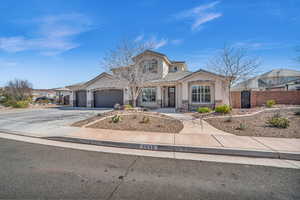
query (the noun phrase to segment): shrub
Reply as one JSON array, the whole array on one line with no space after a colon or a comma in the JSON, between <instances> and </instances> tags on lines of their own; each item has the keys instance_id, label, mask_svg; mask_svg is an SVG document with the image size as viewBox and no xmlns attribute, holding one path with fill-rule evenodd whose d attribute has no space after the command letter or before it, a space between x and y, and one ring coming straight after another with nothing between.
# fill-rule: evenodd
<instances>
[{"instance_id":1,"label":"shrub","mask_svg":"<svg viewBox=\"0 0 300 200\"><path fill-rule=\"evenodd\" d=\"M230 112L232 108L228 105L224 104L224 105L217 106L215 109L216 112L219 113L226 114Z\"/></svg>"},{"instance_id":2,"label":"shrub","mask_svg":"<svg viewBox=\"0 0 300 200\"><path fill-rule=\"evenodd\" d=\"M237 130L245 130L246 129L246 125L244 123L240 123L239 125L240 126L235 129Z\"/></svg>"},{"instance_id":3,"label":"shrub","mask_svg":"<svg viewBox=\"0 0 300 200\"><path fill-rule=\"evenodd\" d=\"M121 121L122 119L120 115L114 115L112 118L112 122L115 123L117 123Z\"/></svg>"},{"instance_id":4,"label":"shrub","mask_svg":"<svg viewBox=\"0 0 300 200\"><path fill-rule=\"evenodd\" d=\"M275 100L269 100L266 102L266 106L269 108L271 108L276 104Z\"/></svg>"},{"instance_id":5,"label":"shrub","mask_svg":"<svg viewBox=\"0 0 300 200\"><path fill-rule=\"evenodd\" d=\"M124 106L124 110L128 110L133 109L132 105L128 104L127 104L125 105Z\"/></svg>"},{"instance_id":6,"label":"shrub","mask_svg":"<svg viewBox=\"0 0 300 200\"><path fill-rule=\"evenodd\" d=\"M150 122L150 118L148 116L144 116L141 122L142 123L149 123Z\"/></svg>"},{"instance_id":7,"label":"shrub","mask_svg":"<svg viewBox=\"0 0 300 200\"><path fill-rule=\"evenodd\" d=\"M16 104L16 101L12 100L8 100L2 103L5 107L13 106L12 105Z\"/></svg>"},{"instance_id":8,"label":"shrub","mask_svg":"<svg viewBox=\"0 0 300 200\"><path fill-rule=\"evenodd\" d=\"M207 113L211 112L211 109L207 107L199 107L198 109L197 107L197 112L202 113Z\"/></svg>"},{"instance_id":9,"label":"shrub","mask_svg":"<svg viewBox=\"0 0 300 200\"><path fill-rule=\"evenodd\" d=\"M11 105L11 106L15 108L27 108L29 106L29 102L27 101L18 101L14 103Z\"/></svg>"},{"instance_id":10,"label":"shrub","mask_svg":"<svg viewBox=\"0 0 300 200\"><path fill-rule=\"evenodd\" d=\"M47 104L51 103L51 101L47 99L41 99L37 101L37 103L42 104Z\"/></svg>"},{"instance_id":11,"label":"shrub","mask_svg":"<svg viewBox=\"0 0 300 200\"><path fill-rule=\"evenodd\" d=\"M277 115L275 114L272 118L267 121L267 124L273 127L282 128L286 128L288 127L290 122L287 118L278 116L278 113Z\"/></svg>"}]
</instances>

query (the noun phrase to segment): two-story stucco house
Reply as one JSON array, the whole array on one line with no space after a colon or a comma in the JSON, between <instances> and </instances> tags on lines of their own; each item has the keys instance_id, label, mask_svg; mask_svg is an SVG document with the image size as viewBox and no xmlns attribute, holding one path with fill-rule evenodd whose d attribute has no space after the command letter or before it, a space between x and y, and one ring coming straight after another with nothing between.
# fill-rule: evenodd
<instances>
[{"instance_id":1,"label":"two-story stucco house","mask_svg":"<svg viewBox=\"0 0 300 200\"><path fill-rule=\"evenodd\" d=\"M197 71L193 72L188 71L186 63L182 61L171 61L166 55L153 51L147 50L133 58L133 65L113 69L111 74L105 72L96 77L88 82L67 87L72 91L70 101L73 106L80 107L113 107L116 103L123 104L127 104L131 101L129 89L125 83L116 79L114 75L120 72L127 67L137 67L141 68L147 79L143 84L143 89L137 100L137 105L143 107L157 108L168 107L185 110L192 110L198 107L205 106L213 107L217 105L229 103L228 81L224 76L215 74L201 69Z\"/></svg>"}]
</instances>

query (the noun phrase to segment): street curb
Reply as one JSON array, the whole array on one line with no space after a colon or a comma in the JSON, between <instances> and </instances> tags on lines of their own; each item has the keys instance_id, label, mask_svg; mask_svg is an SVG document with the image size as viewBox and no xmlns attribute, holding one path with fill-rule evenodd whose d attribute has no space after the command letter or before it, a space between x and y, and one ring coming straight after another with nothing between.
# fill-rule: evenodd
<instances>
[{"instance_id":1,"label":"street curb","mask_svg":"<svg viewBox=\"0 0 300 200\"><path fill-rule=\"evenodd\" d=\"M265 151L240 149L223 148L205 147L192 147L188 146L170 145L159 144L133 143L122 142L104 141L86 139L66 137L43 137L43 139L66 142L94 145L99 146L103 146L123 148L146 150L158 151L177 152L191 153L208 154L222 155L233 156L243 156L247 157L268 158L281 159L296 160L300 161L300 154L288 152Z\"/></svg>"}]
</instances>

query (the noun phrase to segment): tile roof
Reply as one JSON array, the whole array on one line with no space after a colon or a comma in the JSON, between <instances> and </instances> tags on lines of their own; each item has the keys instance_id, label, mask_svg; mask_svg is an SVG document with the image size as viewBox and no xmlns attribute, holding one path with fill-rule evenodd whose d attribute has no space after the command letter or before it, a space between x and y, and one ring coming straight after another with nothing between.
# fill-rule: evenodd
<instances>
[{"instance_id":1,"label":"tile roof","mask_svg":"<svg viewBox=\"0 0 300 200\"><path fill-rule=\"evenodd\" d=\"M194 72L186 71L179 71L177 72L172 72L168 73L165 77L161 79L157 79L149 81L150 82L154 83L161 82L170 82L177 81L193 73Z\"/></svg>"}]
</instances>

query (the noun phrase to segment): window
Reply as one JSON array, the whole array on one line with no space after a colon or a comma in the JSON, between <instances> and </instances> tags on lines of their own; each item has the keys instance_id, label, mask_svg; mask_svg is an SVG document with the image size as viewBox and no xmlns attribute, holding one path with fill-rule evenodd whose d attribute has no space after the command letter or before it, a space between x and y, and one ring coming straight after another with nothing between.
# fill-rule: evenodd
<instances>
[{"instance_id":1,"label":"window","mask_svg":"<svg viewBox=\"0 0 300 200\"><path fill-rule=\"evenodd\" d=\"M178 71L178 67L176 66L172 66L169 68L169 72L177 72Z\"/></svg>"},{"instance_id":2,"label":"window","mask_svg":"<svg viewBox=\"0 0 300 200\"><path fill-rule=\"evenodd\" d=\"M158 71L158 61L155 59L151 59L153 60L146 60L141 62L140 65L143 69L143 73L149 72L153 73L157 73Z\"/></svg>"},{"instance_id":3,"label":"window","mask_svg":"<svg viewBox=\"0 0 300 200\"><path fill-rule=\"evenodd\" d=\"M210 103L211 101L210 86L205 86L196 85L192 86L192 102L199 103Z\"/></svg>"},{"instance_id":4,"label":"window","mask_svg":"<svg viewBox=\"0 0 300 200\"><path fill-rule=\"evenodd\" d=\"M156 88L143 88L142 93L142 101L145 102L155 102L156 100Z\"/></svg>"},{"instance_id":5,"label":"window","mask_svg":"<svg viewBox=\"0 0 300 200\"><path fill-rule=\"evenodd\" d=\"M157 73L158 63L159 62L155 59L152 59L151 62L149 69L149 71L153 73Z\"/></svg>"}]
</instances>

